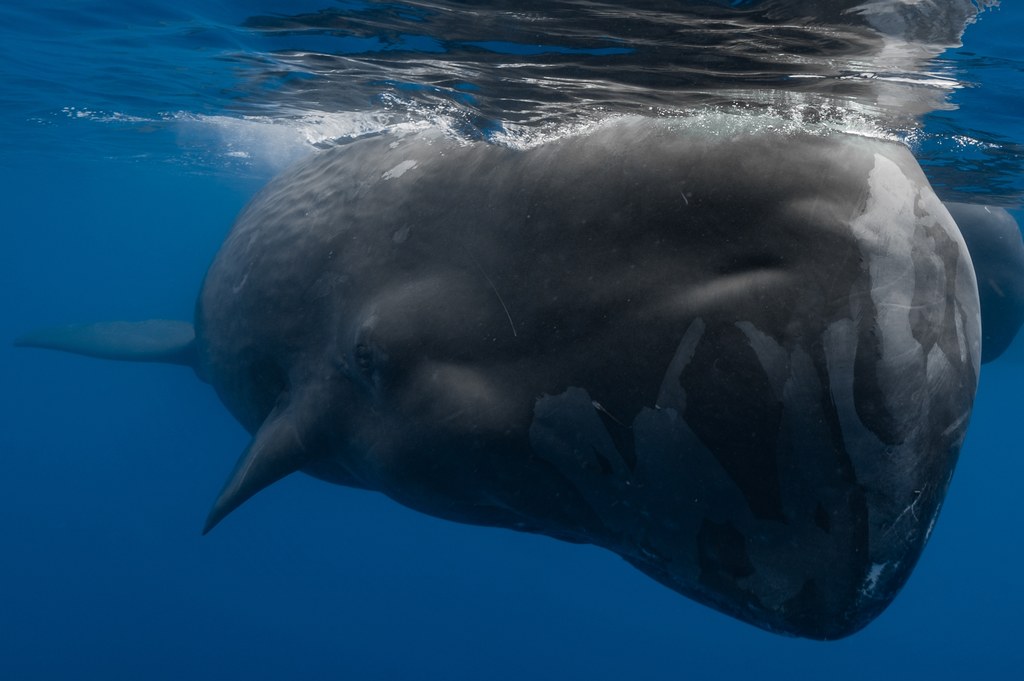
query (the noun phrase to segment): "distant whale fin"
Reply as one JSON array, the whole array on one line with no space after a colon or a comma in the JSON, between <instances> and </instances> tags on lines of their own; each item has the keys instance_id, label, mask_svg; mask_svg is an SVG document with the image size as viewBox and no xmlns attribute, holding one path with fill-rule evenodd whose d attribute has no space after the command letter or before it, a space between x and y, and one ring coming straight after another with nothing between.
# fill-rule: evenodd
<instances>
[{"instance_id":1,"label":"distant whale fin","mask_svg":"<svg viewBox=\"0 0 1024 681\"><path fill-rule=\"evenodd\" d=\"M286 393L278 403L256 433L252 441L239 459L233 471L210 511L203 530L204 535L234 510L258 492L290 474L299 470L320 453L326 450L323 436L326 429L321 427L322 404L317 404L315 399L293 399Z\"/></svg>"},{"instance_id":2,"label":"distant whale fin","mask_svg":"<svg viewBox=\"0 0 1024 681\"><path fill-rule=\"evenodd\" d=\"M38 330L22 336L15 341L16 346L43 348L57 350L104 359L179 364L197 368L194 327L190 322L171 320L147 320L137 322L120 321L74 325Z\"/></svg>"}]
</instances>

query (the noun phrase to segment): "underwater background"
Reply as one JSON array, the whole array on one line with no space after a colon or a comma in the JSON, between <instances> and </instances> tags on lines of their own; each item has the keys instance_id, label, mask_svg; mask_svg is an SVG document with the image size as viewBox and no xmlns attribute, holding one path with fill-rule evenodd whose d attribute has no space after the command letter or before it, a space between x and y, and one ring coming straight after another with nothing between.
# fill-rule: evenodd
<instances>
[{"instance_id":1,"label":"underwater background","mask_svg":"<svg viewBox=\"0 0 1024 681\"><path fill-rule=\"evenodd\" d=\"M332 143L390 128L440 125L466 138L525 147L614 114L692 115L711 110L774 117L782 127L814 123L905 142L915 151L941 198L1003 206L1024 221L1024 8L1018 0L977 5L966 0L903 1L897 18L863 23L858 13L815 11L858 2L319 2L251 1L117 2L5 0L0 7L0 339L0 566L0 681L59 679L421 679L826 678L1018 678L1024 665L1021 631L1024 508L1022 438L1024 341L984 368L972 422L942 514L917 569L893 605L865 630L843 641L820 643L771 635L696 604L655 583L609 552L501 530L459 526L407 510L382 496L293 475L256 496L205 538L199 534L209 506L249 438L207 387L182 367L114 363L14 348L10 342L26 330L70 322L159 317L189 319L202 276L235 216L260 186L287 164Z\"/></svg>"}]
</instances>

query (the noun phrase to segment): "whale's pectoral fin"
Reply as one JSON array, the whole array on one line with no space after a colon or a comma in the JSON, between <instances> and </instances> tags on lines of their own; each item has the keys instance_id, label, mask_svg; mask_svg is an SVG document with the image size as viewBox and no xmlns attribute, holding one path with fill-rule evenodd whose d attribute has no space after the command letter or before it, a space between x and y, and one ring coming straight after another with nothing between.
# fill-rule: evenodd
<instances>
[{"instance_id":1,"label":"whale's pectoral fin","mask_svg":"<svg viewBox=\"0 0 1024 681\"><path fill-rule=\"evenodd\" d=\"M52 349L104 359L179 364L197 368L194 327L190 322L171 320L147 320L137 322L120 321L74 325L38 330L22 336L14 342L18 346Z\"/></svg>"},{"instance_id":2,"label":"whale's pectoral fin","mask_svg":"<svg viewBox=\"0 0 1024 681\"><path fill-rule=\"evenodd\" d=\"M326 450L325 433L319 414L321 410L309 400L295 399L285 393L263 423L242 455L208 515L202 534L207 533L230 513L258 492L303 467L312 459Z\"/></svg>"}]
</instances>

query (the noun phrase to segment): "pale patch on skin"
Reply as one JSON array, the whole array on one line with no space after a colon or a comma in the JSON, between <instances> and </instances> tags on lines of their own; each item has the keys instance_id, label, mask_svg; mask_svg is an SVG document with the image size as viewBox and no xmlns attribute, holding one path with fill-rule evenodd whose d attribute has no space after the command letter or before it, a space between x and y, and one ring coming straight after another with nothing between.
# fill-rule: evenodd
<instances>
[{"instance_id":1,"label":"pale patch on skin","mask_svg":"<svg viewBox=\"0 0 1024 681\"><path fill-rule=\"evenodd\" d=\"M855 469L859 468L857 453L863 451L872 452L877 451L883 446L875 434L865 427L856 414L853 392L854 384L854 363L856 354L857 338L854 322L849 319L835 321L828 328L823 337L829 380L829 389L838 414L843 438L847 451L850 452ZM864 462L865 468L872 462Z\"/></svg>"},{"instance_id":2,"label":"pale patch on skin","mask_svg":"<svg viewBox=\"0 0 1024 681\"><path fill-rule=\"evenodd\" d=\"M829 379L829 387L839 420L843 442L859 482L867 490L877 491L887 489L889 485L882 479L888 474L888 467L879 460L879 452L888 452L889 459L902 459L904 446L887 447L872 430L867 427L858 416L854 391L855 377L854 366L857 349L857 335L853 320L840 320L830 325L823 338ZM873 529L890 525L886 505L868 503L870 525ZM872 548L875 543L873 535L871 541Z\"/></svg>"},{"instance_id":3,"label":"pale patch on skin","mask_svg":"<svg viewBox=\"0 0 1024 681\"><path fill-rule=\"evenodd\" d=\"M657 312L689 316L707 314L745 299L751 291L780 290L791 282L790 274L779 270L759 269L714 278L706 282L688 285L675 295L667 295L660 310L655 308Z\"/></svg>"},{"instance_id":4,"label":"pale patch on skin","mask_svg":"<svg viewBox=\"0 0 1024 681\"><path fill-rule=\"evenodd\" d=\"M926 367L927 384L931 386L940 382L943 378L952 374L954 369L946 356L941 350L938 345L934 345L928 355Z\"/></svg>"},{"instance_id":5,"label":"pale patch on skin","mask_svg":"<svg viewBox=\"0 0 1024 681\"><path fill-rule=\"evenodd\" d=\"M249 272L246 272L238 283L232 287L232 293L239 293L244 287L247 281L249 276Z\"/></svg>"},{"instance_id":6,"label":"pale patch on skin","mask_svg":"<svg viewBox=\"0 0 1024 681\"><path fill-rule=\"evenodd\" d=\"M954 310L955 320L955 326L959 350L960 350L960 359L961 363L966 362L966 358L967 350L966 346L962 311L958 305Z\"/></svg>"},{"instance_id":7,"label":"pale patch on skin","mask_svg":"<svg viewBox=\"0 0 1024 681\"><path fill-rule=\"evenodd\" d=\"M966 353L969 358L975 374L979 373L982 359L981 338L981 310L980 304L973 308L973 319L963 315L970 315L972 310L961 305L955 306L956 326L958 338L963 337L966 348ZM973 291L973 295L977 297L977 278L970 255L959 229L954 229L951 234L961 245L961 257L957 264L958 292L958 297L967 295L966 291Z\"/></svg>"},{"instance_id":8,"label":"pale patch on skin","mask_svg":"<svg viewBox=\"0 0 1024 681\"><path fill-rule=\"evenodd\" d=\"M661 386L656 404L657 408L671 408L680 414L685 413L686 407L686 394L680 384L679 377L691 360L699 342L705 332L705 324L702 319L698 318L691 323L680 342L675 355L667 369Z\"/></svg>"},{"instance_id":9,"label":"pale patch on skin","mask_svg":"<svg viewBox=\"0 0 1024 681\"><path fill-rule=\"evenodd\" d=\"M866 596L872 596L877 588L882 574L890 564L887 563L873 563L862 587L860 593Z\"/></svg>"},{"instance_id":10,"label":"pale patch on skin","mask_svg":"<svg viewBox=\"0 0 1024 681\"><path fill-rule=\"evenodd\" d=\"M512 407L503 389L488 378L484 373L469 365L452 362L429 361L423 363L411 380L416 389L409 392L423 396L420 400L433 416L433 420L439 423L457 424L473 424L479 427L500 429L504 424Z\"/></svg>"},{"instance_id":11,"label":"pale patch on skin","mask_svg":"<svg viewBox=\"0 0 1024 681\"><path fill-rule=\"evenodd\" d=\"M381 179L386 180L396 179L400 177L417 166L418 162L414 160L405 160L382 174Z\"/></svg>"},{"instance_id":12,"label":"pale patch on skin","mask_svg":"<svg viewBox=\"0 0 1024 681\"><path fill-rule=\"evenodd\" d=\"M916 218L913 199L917 196L917 185L908 178L898 164L876 152L874 166L868 177L869 193L864 212L850 224L867 262L871 285L871 296L877 311L876 326L880 332L881 355L877 376L889 413L902 413L894 400L902 400L907 396L900 377L924 360L920 344L914 336L910 316L913 307L916 281L912 253ZM918 396L914 401L921 402L923 396Z\"/></svg>"}]
</instances>

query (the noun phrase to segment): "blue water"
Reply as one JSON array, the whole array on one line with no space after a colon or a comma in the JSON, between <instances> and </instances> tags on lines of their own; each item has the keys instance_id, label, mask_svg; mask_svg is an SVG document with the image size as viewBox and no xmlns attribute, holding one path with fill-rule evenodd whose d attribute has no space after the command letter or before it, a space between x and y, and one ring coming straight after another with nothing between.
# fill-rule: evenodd
<instances>
[{"instance_id":1,"label":"blue water","mask_svg":"<svg viewBox=\"0 0 1024 681\"><path fill-rule=\"evenodd\" d=\"M1007 356L985 367L971 427L944 510L918 568L894 604L863 632L841 642L817 643L773 636L697 605L658 585L608 552L505 531L465 527L419 515L376 495L293 476L258 495L205 538L199 534L207 509L248 438L207 387L181 368L98 362L0 345L0 456L0 681L67 679L585 679L1016 678L1024 666L1019 624L1024 605L1020 433L1024 354L1020 338ZM73 321L159 317L189 319L201 276L240 207L281 166L334 139L377 127L429 120L470 136L504 139L551 134L564 119L640 107L688 109L701 97L717 105L758 82L789 83L771 68L741 77L732 62L677 89L658 85L629 100L626 87L662 71L629 61L645 47L562 16L543 35L438 25L423 4L338 2L58 2L45 9L17 0L0 7L0 198L4 242L0 265L0 338L12 339L27 329ZM911 143L941 195L1008 206L1022 220L1024 112L1024 6L1007 1L966 28L962 47L938 53L910 80L940 75L939 106L915 124L900 107L871 106L859 90L838 100L859 111L859 123ZM484 68L505 60L576 74L561 103L551 90L521 92ZM581 107L577 87L602 69L614 74L599 100ZM934 101L936 91L915 84L900 101ZM831 90L811 93L800 107L838 95Z\"/></svg>"}]
</instances>

